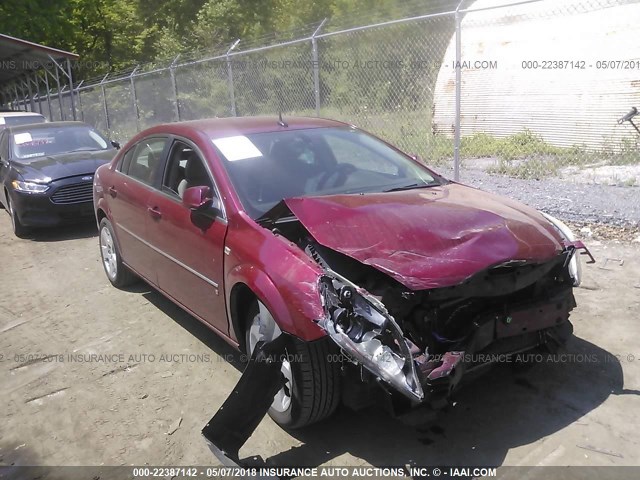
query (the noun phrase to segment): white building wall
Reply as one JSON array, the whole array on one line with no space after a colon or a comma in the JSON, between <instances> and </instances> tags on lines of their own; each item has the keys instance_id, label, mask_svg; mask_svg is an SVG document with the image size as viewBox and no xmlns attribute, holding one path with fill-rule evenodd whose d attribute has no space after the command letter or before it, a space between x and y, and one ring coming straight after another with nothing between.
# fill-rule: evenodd
<instances>
[{"instance_id":1,"label":"white building wall","mask_svg":"<svg viewBox=\"0 0 640 480\"><path fill-rule=\"evenodd\" d=\"M596 9L598 0L580 2L561 0L545 0L537 3L465 14L462 21L462 105L461 130L463 136L481 132L501 137L529 129L551 144L562 146L582 145L598 147L619 143L622 138L634 138L630 125L617 125L616 120L634 106L640 107L640 3L622 4L618 2L599 0L608 7ZM448 47L435 87L433 124L435 132L452 135L455 116L455 34ZM503 4L506 0L477 0L470 8L477 9ZM573 67L542 69L544 63L553 61L574 62ZM496 69L475 68L475 61L496 61ZM599 69L599 62L626 61L617 68ZM538 61L538 68L523 68L522 61Z\"/></svg>"}]
</instances>

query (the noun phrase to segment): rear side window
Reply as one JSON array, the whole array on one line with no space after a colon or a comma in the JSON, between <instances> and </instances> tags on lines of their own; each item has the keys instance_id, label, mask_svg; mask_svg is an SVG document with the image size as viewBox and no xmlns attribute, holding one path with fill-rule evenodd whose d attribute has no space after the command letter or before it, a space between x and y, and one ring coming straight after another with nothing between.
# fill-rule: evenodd
<instances>
[{"instance_id":1,"label":"rear side window","mask_svg":"<svg viewBox=\"0 0 640 480\"><path fill-rule=\"evenodd\" d=\"M153 185L153 179L157 170L160 165L162 154L168 139L160 138L143 140L125 154L120 171L137 180L149 185Z\"/></svg>"}]
</instances>

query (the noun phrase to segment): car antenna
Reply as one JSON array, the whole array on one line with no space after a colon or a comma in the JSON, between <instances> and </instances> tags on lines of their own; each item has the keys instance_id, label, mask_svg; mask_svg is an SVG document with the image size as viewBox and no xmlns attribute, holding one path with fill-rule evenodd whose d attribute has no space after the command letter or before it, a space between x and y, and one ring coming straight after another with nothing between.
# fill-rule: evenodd
<instances>
[{"instance_id":1,"label":"car antenna","mask_svg":"<svg viewBox=\"0 0 640 480\"><path fill-rule=\"evenodd\" d=\"M288 125L287 123L283 121L282 114L281 110L280 112L279 110L279 116L278 125L282 127L288 127Z\"/></svg>"}]
</instances>

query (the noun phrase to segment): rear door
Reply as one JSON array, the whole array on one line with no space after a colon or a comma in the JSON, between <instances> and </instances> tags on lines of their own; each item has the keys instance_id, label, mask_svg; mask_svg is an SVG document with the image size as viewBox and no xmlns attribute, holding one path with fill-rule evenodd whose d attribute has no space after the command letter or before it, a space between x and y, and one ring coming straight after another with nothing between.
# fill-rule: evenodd
<instances>
[{"instance_id":1,"label":"rear door","mask_svg":"<svg viewBox=\"0 0 640 480\"><path fill-rule=\"evenodd\" d=\"M222 333L228 334L228 328L222 284L223 272L223 253L227 224L224 213L214 219L205 219L194 214L182 204L181 198L186 188L197 186L207 186L220 198L211 172L198 148L187 139L175 139L170 149L160 189L152 194L148 201L149 206L155 213L148 225L149 237L156 250L157 279L160 289Z\"/></svg>"},{"instance_id":2,"label":"rear door","mask_svg":"<svg viewBox=\"0 0 640 480\"><path fill-rule=\"evenodd\" d=\"M152 246L149 242L147 226L150 219L149 200L153 190L153 186L158 184L161 173L161 168L169 141L167 137L162 136L143 139L135 145L126 153L118 166L111 185L106 185L109 204L116 234L124 262L151 283L157 284L156 271Z\"/></svg>"}]
</instances>

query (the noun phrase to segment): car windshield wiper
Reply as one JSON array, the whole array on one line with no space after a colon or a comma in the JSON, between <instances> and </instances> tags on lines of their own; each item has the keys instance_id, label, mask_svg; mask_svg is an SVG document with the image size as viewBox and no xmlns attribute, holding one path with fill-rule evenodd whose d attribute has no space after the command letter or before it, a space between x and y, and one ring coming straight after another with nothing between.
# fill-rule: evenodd
<instances>
[{"instance_id":1,"label":"car windshield wiper","mask_svg":"<svg viewBox=\"0 0 640 480\"><path fill-rule=\"evenodd\" d=\"M93 147L79 147L81 148L77 148L70 151L70 153L77 152L92 151L96 151L101 150L101 149Z\"/></svg>"},{"instance_id":2,"label":"car windshield wiper","mask_svg":"<svg viewBox=\"0 0 640 480\"><path fill-rule=\"evenodd\" d=\"M420 184L416 183L397 187L392 188L390 189L384 190L382 191L386 193L389 192L393 192L407 190L422 188L426 188L436 186L440 184L436 182L432 182L430 183Z\"/></svg>"}]
</instances>

